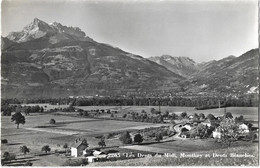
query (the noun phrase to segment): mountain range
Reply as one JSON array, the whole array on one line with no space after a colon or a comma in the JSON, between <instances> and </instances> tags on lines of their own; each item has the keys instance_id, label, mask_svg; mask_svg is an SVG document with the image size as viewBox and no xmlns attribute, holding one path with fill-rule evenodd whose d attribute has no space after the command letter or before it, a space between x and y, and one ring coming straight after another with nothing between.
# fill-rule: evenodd
<instances>
[{"instance_id":1,"label":"mountain range","mask_svg":"<svg viewBox=\"0 0 260 168\"><path fill-rule=\"evenodd\" d=\"M178 84L183 85L183 91L191 93L209 92L228 93L236 93L240 94L249 93L256 93L259 91L258 80L258 75L259 53L258 49L253 49L237 57L232 55L224 58L218 61L214 60L208 62L198 63L187 57L175 57L166 55L151 57L149 59L159 64L164 66L168 69L180 75L185 77L187 79Z\"/></svg>"},{"instance_id":2,"label":"mountain range","mask_svg":"<svg viewBox=\"0 0 260 168\"><path fill-rule=\"evenodd\" d=\"M24 98L37 97L64 97L72 95L128 95L158 93L168 93L189 92L196 93L204 91L215 91L220 92L227 91L236 93L240 92L242 93L255 92L257 89L257 72L258 49L252 50L238 57L230 56L221 60L208 62L199 64L187 57L174 57L167 55L152 57L147 59L140 56L122 50L107 44L97 42L88 36L78 27L68 27L56 22L49 24L37 18L35 18L31 23L24 27L22 31L18 32L11 32L7 37L1 37L2 45L1 65L2 97L20 97Z\"/></svg>"},{"instance_id":3,"label":"mountain range","mask_svg":"<svg viewBox=\"0 0 260 168\"><path fill-rule=\"evenodd\" d=\"M99 43L88 37L78 27L70 27L64 26L59 23L54 23L48 24L36 18L29 25L25 26L23 30L19 32L12 32L6 37L2 37L2 97L62 97L72 95L84 95L89 94L94 95L98 94L105 95L114 95L129 94L154 90L162 90L169 88L179 90L178 82L184 78L176 73L170 71L166 68L140 56L132 54L106 44Z\"/></svg>"}]
</instances>

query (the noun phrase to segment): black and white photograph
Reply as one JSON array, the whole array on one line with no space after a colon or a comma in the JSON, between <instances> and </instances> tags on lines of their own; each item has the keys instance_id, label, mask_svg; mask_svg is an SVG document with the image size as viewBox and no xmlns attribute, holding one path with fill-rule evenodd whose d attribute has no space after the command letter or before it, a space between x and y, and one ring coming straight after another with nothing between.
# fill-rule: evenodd
<instances>
[{"instance_id":1,"label":"black and white photograph","mask_svg":"<svg viewBox=\"0 0 260 168\"><path fill-rule=\"evenodd\" d=\"M12 166L21 167L27 166L40 167L85 166L89 167L140 166L259 166L259 62L259 4L258 0L131 0L1 0L1 148L1 166L8 167Z\"/></svg>"}]
</instances>

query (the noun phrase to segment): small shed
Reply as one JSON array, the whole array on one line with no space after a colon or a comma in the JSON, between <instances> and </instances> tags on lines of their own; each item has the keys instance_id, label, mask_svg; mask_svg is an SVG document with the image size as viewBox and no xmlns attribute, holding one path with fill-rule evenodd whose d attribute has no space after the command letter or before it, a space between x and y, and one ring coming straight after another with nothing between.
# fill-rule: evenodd
<instances>
[{"instance_id":1,"label":"small shed","mask_svg":"<svg viewBox=\"0 0 260 168\"><path fill-rule=\"evenodd\" d=\"M180 134L181 139L182 138L189 138L190 137L190 133L187 131L183 132Z\"/></svg>"},{"instance_id":2,"label":"small shed","mask_svg":"<svg viewBox=\"0 0 260 168\"><path fill-rule=\"evenodd\" d=\"M209 127L210 127L212 123L210 122L212 121L207 120L203 122L200 123Z\"/></svg>"},{"instance_id":3,"label":"small shed","mask_svg":"<svg viewBox=\"0 0 260 168\"><path fill-rule=\"evenodd\" d=\"M93 156L87 156L89 157L85 157L87 158L89 163L93 163L97 161L99 159L97 157Z\"/></svg>"},{"instance_id":4,"label":"small shed","mask_svg":"<svg viewBox=\"0 0 260 168\"><path fill-rule=\"evenodd\" d=\"M102 154L104 154L104 153L100 151L94 150L93 152L93 156L98 156Z\"/></svg>"}]
</instances>

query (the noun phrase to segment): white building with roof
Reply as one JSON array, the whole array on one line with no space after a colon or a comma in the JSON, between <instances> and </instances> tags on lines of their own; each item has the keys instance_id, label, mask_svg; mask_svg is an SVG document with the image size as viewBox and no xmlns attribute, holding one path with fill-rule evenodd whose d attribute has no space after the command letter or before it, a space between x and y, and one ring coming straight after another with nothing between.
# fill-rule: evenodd
<instances>
[{"instance_id":1,"label":"white building with roof","mask_svg":"<svg viewBox=\"0 0 260 168\"><path fill-rule=\"evenodd\" d=\"M71 145L71 156L77 157L83 155L83 150L84 150L89 146L87 145L84 143L82 142L84 141L77 140Z\"/></svg>"}]
</instances>

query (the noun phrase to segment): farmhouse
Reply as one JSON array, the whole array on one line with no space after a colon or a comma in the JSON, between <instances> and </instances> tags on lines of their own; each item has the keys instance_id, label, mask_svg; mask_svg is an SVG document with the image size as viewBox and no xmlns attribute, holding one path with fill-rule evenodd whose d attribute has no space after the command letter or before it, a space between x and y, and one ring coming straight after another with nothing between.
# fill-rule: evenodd
<instances>
[{"instance_id":1,"label":"farmhouse","mask_svg":"<svg viewBox=\"0 0 260 168\"><path fill-rule=\"evenodd\" d=\"M243 123L244 124L240 124L239 127L239 132L242 133L249 133L249 129L247 125Z\"/></svg>"},{"instance_id":2,"label":"farmhouse","mask_svg":"<svg viewBox=\"0 0 260 168\"><path fill-rule=\"evenodd\" d=\"M221 133L219 129L217 127L213 132L213 138L218 139L222 138L221 137Z\"/></svg>"},{"instance_id":3,"label":"farmhouse","mask_svg":"<svg viewBox=\"0 0 260 168\"><path fill-rule=\"evenodd\" d=\"M191 130L192 127L191 124L188 123L184 125L183 124L183 128L186 128L187 130Z\"/></svg>"},{"instance_id":4,"label":"farmhouse","mask_svg":"<svg viewBox=\"0 0 260 168\"><path fill-rule=\"evenodd\" d=\"M83 140L82 142L79 138L79 140L76 140L71 146L71 156L73 156L77 157L83 155L83 150L84 150L89 146L85 144Z\"/></svg>"},{"instance_id":5,"label":"farmhouse","mask_svg":"<svg viewBox=\"0 0 260 168\"><path fill-rule=\"evenodd\" d=\"M191 115L187 118L192 119L195 117L192 115Z\"/></svg>"},{"instance_id":6,"label":"farmhouse","mask_svg":"<svg viewBox=\"0 0 260 168\"><path fill-rule=\"evenodd\" d=\"M204 125L205 125L209 127L211 126L211 121L207 120L203 122L200 123Z\"/></svg>"}]
</instances>

